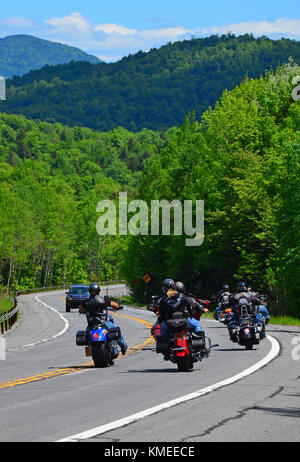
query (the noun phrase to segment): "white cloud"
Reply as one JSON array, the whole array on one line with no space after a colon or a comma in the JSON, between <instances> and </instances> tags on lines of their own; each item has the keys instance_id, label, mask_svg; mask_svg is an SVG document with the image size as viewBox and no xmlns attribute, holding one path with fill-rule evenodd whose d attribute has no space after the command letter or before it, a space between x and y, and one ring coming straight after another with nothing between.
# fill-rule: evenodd
<instances>
[{"instance_id":1,"label":"white cloud","mask_svg":"<svg viewBox=\"0 0 300 462\"><path fill-rule=\"evenodd\" d=\"M9 17L2 21L1 24L10 28L32 28L34 25L35 24L33 20L29 18L17 17Z\"/></svg>"},{"instance_id":2,"label":"white cloud","mask_svg":"<svg viewBox=\"0 0 300 462\"><path fill-rule=\"evenodd\" d=\"M190 34L193 33L193 29L186 29L182 27L178 26L178 27L154 29L140 31L140 36L148 40L157 39L162 39L177 40L178 38L190 33Z\"/></svg>"},{"instance_id":3,"label":"white cloud","mask_svg":"<svg viewBox=\"0 0 300 462\"><path fill-rule=\"evenodd\" d=\"M67 16L61 18L55 17L45 20L45 23L50 25L55 28L55 32L72 33L90 33L92 26L79 12L75 12Z\"/></svg>"},{"instance_id":4,"label":"white cloud","mask_svg":"<svg viewBox=\"0 0 300 462\"><path fill-rule=\"evenodd\" d=\"M138 31L135 29L131 29L124 27L124 26L111 23L107 23L109 24L101 24L97 25L94 29L96 31L102 31L106 34L113 34L123 36L131 35L135 35Z\"/></svg>"},{"instance_id":5,"label":"white cloud","mask_svg":"<svg viewBox=\"0 0 300 462\"><path fill-rule=\"evenodd\" d=\"M284 37L293 38L300 40L300 19L280 18L272 22L266 21L253 21L190 29L177 25L151 29L144 28L140 30L113 23L105 23L93 24L82 16L80 12L74 12L64 17L54 17L47 19L42 23L35 23L32 19L13 17L0 21L0 36L25 33L46 39L53 40L77 47L104 60L112 62L140 50L145 51L162 46L167 43L190 38L192 36L201 37L213 34L221 35L230 31L236 35L241 35L247 33L252 33L256 36L266 35L272 38Z\"/></svg>"}]
</instances>

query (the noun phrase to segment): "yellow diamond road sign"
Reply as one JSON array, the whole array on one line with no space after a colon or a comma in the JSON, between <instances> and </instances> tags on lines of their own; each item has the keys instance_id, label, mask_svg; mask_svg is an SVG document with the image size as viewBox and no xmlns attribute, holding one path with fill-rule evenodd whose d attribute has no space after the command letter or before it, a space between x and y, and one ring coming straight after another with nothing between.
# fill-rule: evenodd
<instances>
[{"instance_id":1,"label":"yellow diamond road sign","mask_svg":"<svg viewBox=\"0 0 300 462\"><path fill-rule=\"evenodd\" d=\"M144 283L149 283L151 279L151 276L149 274L145 274L143 277L143 280L146 282Z\"/></svg>"}]
</instances>

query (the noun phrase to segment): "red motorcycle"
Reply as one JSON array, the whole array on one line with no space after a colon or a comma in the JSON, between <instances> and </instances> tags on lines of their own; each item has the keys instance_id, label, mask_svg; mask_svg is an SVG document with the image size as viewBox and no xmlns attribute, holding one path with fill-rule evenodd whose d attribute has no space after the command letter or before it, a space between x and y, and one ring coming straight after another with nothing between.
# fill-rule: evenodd
<instances>
[{"instance_id":1,"label":"red motorcycle","mask_svg":"<svg viewBox=\"0 0 300 462\"><path fill-rule=\"evenodd\" d=\"M194 363L201 360L209 355L211 347L211 342L209 337L207 337L203 331L195 333L190 331L187 318L183 317L182 312L174 312L172 318L166 321L169 335L161 334L156 334L156 352L164 354L164 359L168 360L177 365L179 371L188 371L193 370Z\"/></svg>"}]
</instances>

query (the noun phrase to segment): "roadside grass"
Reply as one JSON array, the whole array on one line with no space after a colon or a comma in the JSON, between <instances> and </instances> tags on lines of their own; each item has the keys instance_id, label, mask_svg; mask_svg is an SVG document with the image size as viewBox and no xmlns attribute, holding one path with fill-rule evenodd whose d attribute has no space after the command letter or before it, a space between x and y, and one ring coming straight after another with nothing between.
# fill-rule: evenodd
<instances>
[{"instance_id":1,"label":"roadside grass","mask_svg":"<svg viewBox=\"0 0 300 462\"><path fill-rule=\"evenodd\" d=\"M271 314L271 318L269 324L288 325L300 326L300 319L295 318L288 316L272 316Z\"/></svg>"},{"instance_id":2,"label":"roadside grass","mask_svg":"<svg viewBox=\"0 0 300 462\"><path fill-rule=\"evenodd\" d=\"M0 314L4 313L10 310L12 306L9 296L4 295L0 295Z\"/></svg>"}]
</instances>

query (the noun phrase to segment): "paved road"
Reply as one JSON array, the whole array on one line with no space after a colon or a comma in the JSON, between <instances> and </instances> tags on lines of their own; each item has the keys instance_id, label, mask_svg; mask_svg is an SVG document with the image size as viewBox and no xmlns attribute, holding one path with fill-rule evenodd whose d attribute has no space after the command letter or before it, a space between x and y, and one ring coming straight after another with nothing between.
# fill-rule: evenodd
<instances>
[{"instance_id":1,"label":"paved road","mask_svg":"<svg viewBox=\"0 0 300 462\"><path fill-rule=\"evenodd\" d=\"M128 306L120 313L114 315L116 324L120 326L129 347L127 355L118 359L113 367L106 369L95 369L90 359L85 357L83 348L75 345L75 332L85 327L85 317L74 310L70 313L65 312L64 291L44 294L21 296L19 301L22 311L21 322L5 337L7 349L6 361L0 361L0 441L56 441L80 435L83 441L159 442L250 441L299 441L300 417L299 399L300 391L300 352L299 343L300 328L292 327L269 326L268 333L272 338L265 340L251 352L229 342L226 328L211 320L203 320L202 325L214 343L219 343L208 359L196 364L193 373L178 373L175 365L165 361L155 353L149 329L155 318L151 313ZM262 361L273 351L278 340L280 347L279 354L270 362L255 372L242 378L237 375ZM137 421L125 426L119 426L120 420L133 415L143 416ZM240 379L211 391L211 386L236 376ZM145 417L143 412L166 404L165 409ZM191 400L186 396L203 389L210 391ZM113 430L103 431L104 424L118 423L104 428Z\"/></svg>"}]
</instances>

